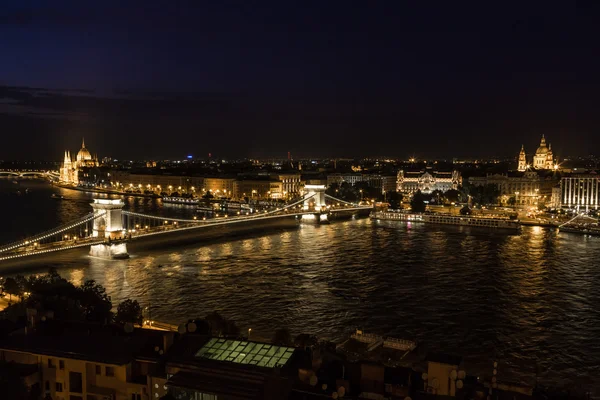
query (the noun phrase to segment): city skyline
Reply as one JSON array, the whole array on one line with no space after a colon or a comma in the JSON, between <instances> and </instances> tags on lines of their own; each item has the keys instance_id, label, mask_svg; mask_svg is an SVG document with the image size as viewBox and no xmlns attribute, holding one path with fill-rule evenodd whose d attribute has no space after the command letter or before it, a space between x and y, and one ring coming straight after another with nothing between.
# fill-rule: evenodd
<instances>
[{"instance_id":1,"label":"city skyline","mask_svg":"<svg viewBox=\"0 0 600 400\"><path fill-rule=\"evenodd\" d=\"M247 6L224 3L177 6L146 3L144 9L110 2L101 6L67 1L45 6L41 4L9 4L0 15L0 42L14 61L0 66L0 121L6 146L0 147L0 159L41 159L76 145L84 135L100 154L118 158L172 158L210 153L238 157L272 157L289 152L300 157L375 156L434 158L509 156L522 145L533 147L541 134L551 137L556 155L587 155L600 145L596 93L600 84L596 72L599 59L594 51L596 4L538 8L531 4L497 9L485 4L465 9L440 3L434 7L394 4L382 6L351 5L338 3L277 3Z\"/></svg>"}]
</instances>

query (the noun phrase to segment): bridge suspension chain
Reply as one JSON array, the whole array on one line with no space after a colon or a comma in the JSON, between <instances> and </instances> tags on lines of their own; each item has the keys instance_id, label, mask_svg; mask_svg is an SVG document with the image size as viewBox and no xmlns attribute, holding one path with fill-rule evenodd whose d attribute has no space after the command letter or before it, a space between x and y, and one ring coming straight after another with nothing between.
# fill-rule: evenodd
<instances>
[{"instance_id":1,"label":"bridge suspension chain","mask_svg":"<svg viewBox=\"0 0 600 400\"><path fill-rule=\"evenodd\" d=\"M358 204L354 203L339 199L327 194L325 194L325 198L338 202L343 203L349 205L355 206Z\"/></svg>"},{"instance_id":2,"label":"bridge suspension chain","mask_svg":"<svg viewBox=\"0 0 600 400\"><path fill-rule=\"evenodd\" d=\"M0 247L0 253L16 249L20 247L25 246L30 243L43 240L62 233L72 229L106 215L106 213L101 213L97 215L90 213L82 218L73 222L71 222L53 229L34 235L26 239L15 242L10 243Z\"/></svg>"}]
</instances>

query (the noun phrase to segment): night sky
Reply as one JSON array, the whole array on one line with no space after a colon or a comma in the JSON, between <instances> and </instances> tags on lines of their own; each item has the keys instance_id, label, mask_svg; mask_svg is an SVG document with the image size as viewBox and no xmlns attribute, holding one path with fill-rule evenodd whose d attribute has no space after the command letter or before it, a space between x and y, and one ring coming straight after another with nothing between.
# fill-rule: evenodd
<instances>
[{"instance_id":1,"label":"night sky","mask_svg":"<svg viewBox=\"0 0 600 400\"><path fill-rule=\"evenodd\" d=\"M139 159L213 155L224 158L241 156L286 157L288 150L297 157L417 156L422 157L516 156L522 143L531 154L544 133L559 156L596 153L600 143L600 18L598 2L519 2L509 7L505 2L431 2L371 1L102 1L3 1L0 16L0 159L61 159L64 149L77 150L84 135L89 148L100 156Z\"/></svg>"}]
</instances>

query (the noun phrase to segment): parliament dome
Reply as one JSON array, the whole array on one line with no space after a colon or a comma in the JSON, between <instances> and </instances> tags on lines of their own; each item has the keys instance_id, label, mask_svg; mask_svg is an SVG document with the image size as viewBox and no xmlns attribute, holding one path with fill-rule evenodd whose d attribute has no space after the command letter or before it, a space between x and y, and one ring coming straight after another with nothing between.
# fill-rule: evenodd
<instances>
[{"instance_id":1,"label":"parliament dome","mask_svg":"<svg viewBox=\"0 0 600 400\"><path fill-rule=\"evenodd\" d=\"M91 154L85 146L85 142L83 140L82 144L82 148L79 151L77 155L77 161L85 161L92 160L93 158Z\"/></svg>"}]
</instances>

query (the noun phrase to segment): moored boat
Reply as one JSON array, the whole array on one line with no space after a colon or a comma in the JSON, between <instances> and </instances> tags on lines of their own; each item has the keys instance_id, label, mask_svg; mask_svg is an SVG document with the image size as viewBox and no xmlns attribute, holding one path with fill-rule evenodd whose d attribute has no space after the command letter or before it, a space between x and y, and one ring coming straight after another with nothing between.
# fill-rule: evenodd
<instances>
[{"instance_id":1,"label":"moored boat","mask_svg":"<svg viewBox=\"0 0 600 400\"><path fill-rule=\"evenodd\" d=\"M163 196L162 201L166 203L178 204L187 205L198 205L200 200L193 198L171 197L164 197Z\"/></svg>"},{"instance_id":2,"label":"moored boat","mask_svg":"<svg viewBox=\"0 0 600 400\"><path fill-rule=\"evenodd\" d=\"M521 226L518 220L512 220L508 218L503 218L485 217L442 214L429 214L383 211L372 212L370 216L372 219L389 220L423 223L464 226L512 230L516 231L520 230Z\"/></svg>"}]
</instances>

